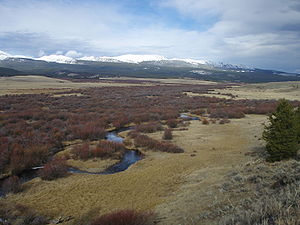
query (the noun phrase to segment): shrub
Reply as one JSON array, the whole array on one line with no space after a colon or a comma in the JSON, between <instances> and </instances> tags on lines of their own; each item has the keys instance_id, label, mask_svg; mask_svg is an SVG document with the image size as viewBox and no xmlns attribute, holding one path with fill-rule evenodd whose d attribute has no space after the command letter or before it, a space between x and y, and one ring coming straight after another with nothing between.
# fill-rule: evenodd
<instances>
[{"instance_id":1,"label":"shrub","mask_svg":"<svg viewBox=\"0 0 300 225\"><path fill-rule=\"evenodd\" d=\"M108 158L112 157L117 158L124 152L126 148L125 148L124 144L120 143L118 143L106 140L100 140L94 150L92 150L92 155L93 157ZM119 154L116 153L121 153Z\"/></svg>"},{"instance_id":2,"label":"shrub","mask_svg":"<svg viewBox=\"0 0 300 225\"><path fill-rule=\"evenodd\" d=\"M172 131L171 129L166 129L164 130L163 139L166 140L171 140L173 138Z\"/></svg>"},{"instance_id":3,"label":"shrub","mask_svg":"<svg viewBox=\"0 0 300 225\"><path fill-rule=\"evenodd\" d=\"M145 225L149 224L150 220L153 215L152 213L138 211L132 210L121 210L112 213L106 214L93 221L91 225Z\"/></svg>"},{"instance_id":4,"label":"shrub","mask_svg":"<svg viewBox=\"0 0 300 225\"><path fill-rule=\"evenodd\" d=\"M172 128L176 128L179 122L178 120L174 119L169 119L168 121L167 119L166 125L167 123L168 127Z\"/></svg>"},{"instance_id":5,"label":"shrub","mask_svg":"<svg viewBox=\"0 0 300 225\"><path fill-rule=\"evenodd\" d=\"M2 138L2 140L0 137L0 173L2 173L9 162L9 148L7 139Z\"/></svg>"},{"instance_id":6,"label":"shrub","mask_svg":"<svg viewBox=\"0 0 300 225\"><path fill-rule=\"evenodd\" d=\"M78 159L86 160L91 156L90 152L89 142L88 144L88 142L84 142L83 144L77 145L72 148L71 152L77 160Z\"/></svg>"},{"instance_id":7,"label":"shrub","mask_svg":"<svg viewBox=\"0 0 300 225\"><path fill-rule=\"evenodd\" d=\"M211 119L212 118L241 118L245 117L243 110L243 108L239 107L225 107L223 108L209 109Z\"/></svg>"},{"instance_id":8,"label":"shrub","mask_svg":"<svg viewBox=\"0 0 300 225\"><path fill-rule=\"evenodd\" d=\"M181 153L185 151L181 148L177 146L167 142L162 141L162 142L155 140L145 135L142 135L137 133L133 133L134 135L134 143L136 147L145 147L150 150L166 152L173 153Z\"/></svg>"},{"instance_id":9,"label":"shrub","mask_svg":"<svg viewBox=\"0 0 300 225\"><path fill-rule=\"evenodd\" d=\"M12 176L8 178L3 182L3 184L2 188L5 193L10 193L8 192L16 193L22 191L22 186L20 180L18 176Z\"/></svg>"},{"instance_id":10,"label":"shrub","mask_svg":"<svg viewBox=\"0 0 300 225\"><path fill-rule=\"evenodd\" d=\"M141 132L148 133L152 133L157 131L161 131L163 128L160 123L156 122L152 122L150 123L137 125L135 128L136 131Z\"/></svg>"},{"instance_id":11,"label":"shrub","mask_svg":"<svg viewBox=\"0 0 300 225\"><path fill-rule=\"evenodd\" d=\"M201 116L206 113L206 110L204 109L198 109L191 111L193 114L200 115Z\"/></svg>"},{"instance_id":12,"label":"shrub","mask_svg":"<svg viewBox=\"0 0 300 225\"><path fill-rule=\"evenodd\" d=\"M300 143L300 105L295 112L295 124L296 128L297 138L298 143Z\"/></svg>"},{"instance_id":13,"label":"shrub","mask_svg":"<svg viewBox=\"0 0 300 225\"><path fill-rule=\"evenodd\" d=\"M90 122L86 123L87 124L74 125L70 127L70 130L74 137L72 138L77 139L88 140L93 140L103 138L105 137L106 133L105 129L102 127L98 127L100 126L96 123Z\"/></svg>"},{"instance_id":14,"label":"shrub","mask_svg":"<svg viewBox=\"0 0 300 225\"><path fill-rule=\"evenodd\" d=\"M298 148L297 133L295 123L295 116L292 105L285 99L280 100L275 112L270 115L268 119L270 124L266 125L263 133L263 137L266 142L266 149L269 155L268 158L269 161L279 161L283 159L289 158L296 157Z\"/></svg>"},{"instance_id":15,"label":"shrub","mask_svg":"<svg viewBox=\"0 0 300 225\"><path fill-rule=\"evenodd\" d=\"M68 171L68 168L65 160L58 158L55 159L45 164L44 166L40 171L40 177L44 180L53 180L62 177L66 176Z\"/></svg>"},{"instance_id":16,"label":"shrub","mask_svg":"<svg viewBox=\"0 0 300 225\"><path fill-rule=\"evenodd\" d=\"M20 204L2 201L1 203L0 201L0 213L1 217L0 222L1 225L43 225L49 224L49 220L44 216L40 214L39 214L27 207Z\"/></svg>"},{"instance_id":17,"label":"shrub","mask_svg":"<svg viewBox=\"0 0 300 225\"><path fill-rule=\"evenodd\" d=\"M228 119L221 119L219 122L219 124L223 124L230 123L230 120Z\"/></svg>"},{"instance_id":18,"label":"shrub","mask_svg":"<svg viewBox=\"0 0 300 225\"><path fill-rule=\"evenodd\" d=\"M48 147L46 146L30 146L25 149L20 145L19 144L15 144L13 148L13 150L11 154L10 163L11 170L14 175L18 175L19 174L23 171L27 169L30 169L35 166L38 166L43 163L46 159L48 155Z\"/></svg>"},{"instance_id":19,"label":"shrub","mask_svg":"<svg viewBox=\"0 0 300 225\"><path fill-rule=\"evenodd\" d=\"M204 118L203 120L202 118L202 124L207 125L209 124L209 121L208 120Z\"/></svg>"}]
</instances>

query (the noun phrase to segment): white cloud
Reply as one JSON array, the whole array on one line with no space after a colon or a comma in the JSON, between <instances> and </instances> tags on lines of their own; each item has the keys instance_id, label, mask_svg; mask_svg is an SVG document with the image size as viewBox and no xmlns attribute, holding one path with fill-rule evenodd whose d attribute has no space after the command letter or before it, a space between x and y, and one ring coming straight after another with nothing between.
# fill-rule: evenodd
<instances>
[{"instance_id":1,"label":"white cloud","mask_svg":"<svg viewBox=\"0 0 300 225\"><path fill-rule=\"evenodd\" d=\"M82 56L82 54L74 50L69 50L65 55L65 56L73 58L78 58Z\"/></svg>"},{"instance_id":2,"label":"white cloud","mask_svg":"<svg viewBox=\"0 0 300 225\"><path fill-rule=\"evenodd\" d=\"M55 54L76 57L83 55L98 55L145 54L159 54L168 57L203 59L256 66L290 70L299 69L300 53L300 6L297 0L254 0L250 1L232 0L177 0L155 1L162 8L166 10L176 10L183 18L187 18L201 24L213 24L205 30L198 29L173 26L159 18L136 15L123 8L121 2L113 4L108 1L69 1L57 0L49 1L27 0L2 0L0 6L0 21L6 21L0 24L0 44L2 46L1 35L12 34L16 37L26 38L26 33L38 34L36 38L25 39L21 42L32 44L24 48L42 48L47 54L62 50ZM5 46L9 45L9 40L4 38Z\"/></svg>"}]
</instances>

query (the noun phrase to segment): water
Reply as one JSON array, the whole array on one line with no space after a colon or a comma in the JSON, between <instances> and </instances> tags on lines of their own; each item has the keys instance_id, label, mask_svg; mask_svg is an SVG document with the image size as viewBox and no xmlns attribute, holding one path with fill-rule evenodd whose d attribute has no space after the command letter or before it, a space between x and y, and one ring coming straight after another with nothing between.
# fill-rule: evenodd
<instances>
[{"instance_id":1,"label":"water","mask_svg":"<svg viewBox=\"0 0 300 225\"><path fill-rule=\"evenodd\" d=\"M120 162L109 167L104 171L102 172L92 172L84 171L74 168L69 168L69 172L74 173L94 174L98 174L107 175L117 173L124 171L129 168L129 166L142 159L142 157L139 151L131 150L126 150L121 161Z\"/></svg>"},{"instance_id":2,"label":"water","mask_svg":"<svg viewBox=\"0 0 300 225\"><path fill-rule=\"evenodd\" d=\"M106 139L109 141L120 143L123 143L123 138L117 135L118 134L114 131L111 131L113 132L109 132L106 136Z\"/></svg>"},{"instance_id":3,"label":"water","mask_svg":"<svg viewBox=\"0 0 300 225\"><path fill-rule=\"evenodd\" d=\"M189 116L184 113L181 113L180 116L180 118L190 120L200 120L200 118L198 117L193 117Z\"/></svg>"}]
</instances>

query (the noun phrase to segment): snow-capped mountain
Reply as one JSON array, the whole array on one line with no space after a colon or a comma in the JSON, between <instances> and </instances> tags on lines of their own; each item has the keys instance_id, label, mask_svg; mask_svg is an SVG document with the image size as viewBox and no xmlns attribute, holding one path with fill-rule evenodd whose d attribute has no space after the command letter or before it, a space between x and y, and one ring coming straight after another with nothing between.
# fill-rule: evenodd
<instances>
[{"instance_id":1,"label":"snow-capped mountain","mask_svg":"<svg viewBox=\"0 0 300 225\"><path fill-rule=\"evenodd\" d=\"M49 62L53 62L63 64L85 64L89 62L118 63L125 63L136 64L147 63L152 65L161 66L187 67L196 68L202 67L204 66L214 68L219 68L228 70L231 69L235 70L240 69L246 69L248 70L252 68L244 66L228 64L220 63L215 63L207 60L183 58L167 58L163 56L157 55L143 55L129 54L117 56L94 56L72 57L61 54L56 54L46 55L41 57L35 58L26 56L18 55L12 55L4 51L0 51L0 60L15 59L29 59L42 61Z\"/></svg>"},{"instance_id":2,"label":"snow-capped mountain","mask_svg":"<svg viewBox=\"0 0 300 225\"><path fill-rule=\"evenodd\" d=\"M0 50L0 60L3 60L11 58L21 58L21 59L23 58L32 59L32 57L20 55L11 55L6 52Z\"/></svg>"},{"instance_id":3,"label":"snow-capped mountain","mask_svg":"<svg viewBox=\"0 0 300 225\"><path fill-rule=\"evenodd\" d=\"M101 62L124 63L132 63L137 64L145 62L162 63L174 64L179 62L187 64L191 66L203 65L207 65L212 64L210 61L204 60L189 59L183 58L185 59L175 58L167 58L163 56L157 55L143 55L129 54L117 56L111 56L113 57L107 56L84 56L79 58L71 57L61 54L57 54L47 55L37 58L22 56L11 55L3 51L0 51L0 60L11 58L26 58L43 61L70 64L81 64L85 62L83 61Z\"/></svg>"},{"instance_id":4,"label":"snow-capped mountain","mask_svg":"<svg viewBox=\"0 0 300 225\"><path fill-rule=\"evenodd\" d=\"M194 65L205 64L209 64L209 61L205 60L186 59L174 58L167 58L163 56L157 55L141 55L127 54L125 55L110 57L105 56L103 57L88 56L82 57L77 59L80 60L84 61L105 62L116 62L122 63L120 62L127 63L134 63L136 64L144 62L171 62L178 61Z\"/></svg>"},{"instance_id":5,"label":"snow-capped mountain","mask_svg":"<svg viewBox=\"0 0 300 225\"><path fill-rule=\"evenodd\" d=\"M300 74L285 73L281 71L267 70L252 68L245 66L220 63L215 63L207 60L203 60L184 58L168 58L158 55L136 55L130 54L118 56L83 56L80 54L61 54L57 53L55 54L42 56L37 58L13 55L0 50L0 76L9 76L19 74L43 74L51 77L87 79L100 79L104 77L118 76L166 78L180 78L184 77L217 81L250 82L250 83L257 82L292 81L300 80Z\"/></svg>"},{"instance_id":6,"label":"snow-capped mountain","mask_svg":"<svg viewBox=\"0 0 300 225\"><path fill-rule=\"evenodd\" d=\"M0 50L0 60L3 60L10 57L11 56L7 53Z\"/></svg>"},{"instance_id":7,"label":"snow-capped mountain","mask_svg":"<svg viewBox=\"0 0 300 225\"><path fill-rule=\"evenodd\" d=\"M74 64L78 61L76 59L63 55L49 55L47 56L43 56L39 58L36 58L36 60L40 60L48 62L64 63L69 64Z\"/></svg>"}]
</instances>

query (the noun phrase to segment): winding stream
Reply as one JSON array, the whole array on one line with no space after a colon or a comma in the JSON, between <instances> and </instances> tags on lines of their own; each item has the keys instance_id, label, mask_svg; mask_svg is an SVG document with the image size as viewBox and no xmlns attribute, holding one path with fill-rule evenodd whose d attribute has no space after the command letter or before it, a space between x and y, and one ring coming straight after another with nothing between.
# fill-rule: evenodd
<instances>
[{"instance_id":1,"label":"winding stream","mask_svg":"<svg viewBox=\"0 0 300 225\"><path fill-rule=\"evenodd\" d=\"M184 113L180 113L180 118L190 120L200 120L200 118L198 117L193 117L188 115Z\"/></svg>"},{"instance_id":2,"label":"winding stream","mask_svg":"<svg viewBox=\"0 0 300 225\"><path fill-rule=\"evenodd\" d=\"M100 175L106 175L118 173L124 171L130 167L133 164L142 159L142 157L141 153L137 150L126 150L121 161L109 167L103 171L101 172L90 172L77 169L78 168L69 167L68 171L71 173L91 174ZM24 183L38 177L38 170L44 167L42 166L39 167L35 167L29 170L27 170L23 172L19 176L21 183ZM117 134L119 133L133 128L131 127L126 127L128 128L123 128L113 131L108 132L105 138L105 139L113 142L122 143L124 139L120 136ZM200 120L200 118L198 117L192 117L184 113L180 113L180 118L190 120ZM4 191L0 188L0 198L1 197L5 196L5 195ZM1 187L1 182L2 184L4 179L0 182L0 187Z\"/></svg>"},{"instance_id":3,"label":"winding stream","mask_svg":"<svg viewBox=\"0 0 300 225\"><path fill-rule=\"evenodd\" d=\"M112 174L124 171L124 170L128 169L129 166L142 159L141 153L137 150L126 150L121 161L120 162L109 167L105 170L101 172L92 172L84 171L74 168L69 168L69 172L74 173L96 174L100 174L105 175ZM111 142L123 143L123 138L118 135L119 132L125 131L131 129L130 127L128 128L124 128L117 131L113 131L109 132L106 136L106 140L113 141Z\"/></svg>"},{"instance_id":4,"label":"winding stream","mask_svg":"<svg viewBox=\"0 0 300 225\"><path fill-rule=\"evenodd\" d=\"M91 172L79 170L80 169L70 167L68 170L71 173L94 174L101 175L107 175L117 173L124 171L130 167L133 164L138 161L142 159L142 157L141 153L137 150L126 150L121 161L109 167L103 171L101 172ZM38 177L38 170L44 167L42 166L39 167L35 167L31 169L27 170L23 172L19 176L21 183L24 183ZM105 139L113 142L122 143L124 139L117 134L120 132L125 131L131 129L131 127L127 128L122 128L116 131L114 131L108 132ZM0 184L0 197L6 196L1 186L3 182L6 179L3 179Z\"/></svg>"}]
</instances>

